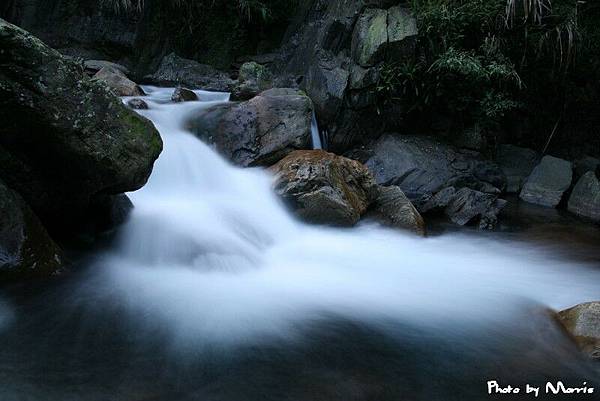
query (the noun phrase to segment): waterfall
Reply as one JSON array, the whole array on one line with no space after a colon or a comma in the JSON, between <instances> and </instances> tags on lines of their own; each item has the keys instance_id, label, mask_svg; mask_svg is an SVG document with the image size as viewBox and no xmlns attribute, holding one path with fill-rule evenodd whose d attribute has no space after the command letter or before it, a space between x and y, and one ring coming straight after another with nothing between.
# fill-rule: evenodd
<instances>
[{"instance_id":1,"label":"waterfall","mask_svg":"<svg viewBox=\"0 0 600 401\"><path fill-rule=\"evenodd\" d=\"M93 289L116 299L136 317L148 316L180 340L204 343L251 341L267 335L291 336L297 323L319 313L331 313L359 320L395 319L421 324L436 324L452 320L465 331L468 322L491 322L525 297L557 308L596 298L600 288L600 273L516 243L498 243L483 238L452 235L426 239L368 224L349 230L310 226L299 222L289 214L271 190L271 177L262 169L242 169L232 166L185 129L187 119L202 109L228 100L228 95L197 91L202 102L169 103L171 90L145 87L149 109L139 112L154 122L164 141L164 150L147 185L130 196L135 206L129 221L120 234L119 245L102 258ZM313 139L319 148L316 121L313 115Z\"/></svg>"},{"instance_id":2,"label":"waterfall","mask_svg":"<svg viewBox=\"0 0 600 401\"><path fill-rule=\"evenodd\" d=\"M316 114L313 109L311 123L311 137L312 141L313 149L324 149L323 143L322 142L320 132L317 121Z\"/></svg>"}]
</instances>

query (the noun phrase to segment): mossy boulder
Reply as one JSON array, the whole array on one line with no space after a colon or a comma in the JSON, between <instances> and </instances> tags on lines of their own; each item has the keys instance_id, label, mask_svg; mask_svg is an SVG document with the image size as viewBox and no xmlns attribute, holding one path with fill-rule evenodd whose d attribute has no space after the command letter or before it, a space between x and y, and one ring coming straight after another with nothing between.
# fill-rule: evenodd
<instances>
[{"instance_id":1,"label":"mossy boulder","mask_svg":"<svg viewBox=\"0 0 600 401\"><path fill-rule=\"evenodd\" d=\"M8 280L37 276L38 277L52 275L61 269L63 257L61 250L50 237L37 217L21 197L21 196L9 188L0 179L0 282Z\"/></svg>"},{"instance_id":2,"label":"mossy boulder","mask_svg":"<svg viewBox=\"0 0 600 401\"><path fill-rule=\"evenodd\" d=\"M0 126L0 178L21 195L50 230L64 231L73 224L77 224L87 213L92 200L97 195L116 194L138 189L145 184L152 170L153 164L162 150L161 138L151 122L132 111L102 83L91 80L84 72L82 66L68 60L25 31L0 19L0 120L4 122Z\"/></svg>"}]
</instances>

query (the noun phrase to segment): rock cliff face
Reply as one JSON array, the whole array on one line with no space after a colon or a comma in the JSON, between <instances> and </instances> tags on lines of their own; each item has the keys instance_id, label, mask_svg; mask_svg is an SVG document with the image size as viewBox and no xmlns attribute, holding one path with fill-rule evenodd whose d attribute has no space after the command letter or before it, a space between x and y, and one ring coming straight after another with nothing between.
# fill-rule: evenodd
<instances>
[{"instance_id":1,"label":"rock cliff face","mask_svg":"<svg viewBox=\"0 0 600 401\"><path fill-rule=\"evenodd\" d=\"M388 57L393 56L395 61L409 60L413 57L417 31L416 21L406 5L397 5L398 1L372 0L345 0L317 1L308 2L296 24L291 27L282 48L282 59L277 68L281 73L291 75L313 100L321 126L329 132L330 149L339 152L377 136L389 122L377 114L377 102L375 91L382 64Z\"/></svg>"},{"instance_id":2,"label":"rock cliff face","mask_svg":"<svg viewBox=\"0 0 600 401\"><path fill-rule=\"evenodd\" d=\"M87 212L95 197L134 190L144 185L162 148L162 143L158 133L152 124L129 109L103 83L90 80L84 73L82 67L64 58L60 54L20 28L0 20L0 117L3 123L0 127L0 176L8 186L21 195L51 232L66 230L72 224L77 224Z\"/></svg>"}]
</instances>

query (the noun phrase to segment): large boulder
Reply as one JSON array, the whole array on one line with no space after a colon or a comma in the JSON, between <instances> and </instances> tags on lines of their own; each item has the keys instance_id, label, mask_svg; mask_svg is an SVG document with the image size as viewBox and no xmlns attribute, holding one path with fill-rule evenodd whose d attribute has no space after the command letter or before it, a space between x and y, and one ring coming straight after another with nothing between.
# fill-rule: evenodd
<instances>
[{"instance_id":1,"label":"large boulder","mask_svg":"<svg viewBox=\"0 0 600 401\"><path fill-rule=\"evenodd\" d=\"M93 80L101 81L109 87L116 96L144 96L145 94L141 87L134 82L127 78L121 70L106 66L101 69L93 76Z\"/></svg>"},{"instance_id":2,"label":"large boulder","mask_svg":"<svg viewBox=\"0 0 600 401\"><path fill-rule=\"evenodd\" d=\"M591 357L595 359L600 359L600 302L591 302L578 305L572 308L559 312L558 315L559 320L573 337L580 348Z\"/></svg>"},{"instance_id":3,"label":"large boulder","mask_svg":"<svg viewBox=\"0 0 600 401\"><path fill-rule=\"evenodd\" d=\"M568 203L568 210L576 215L587 218L600 223L600 181L594 171L587 171L579 180L575 186L570 196Z\"/></svg>"},{"instance_id":4,"label":"large boulder","mask_svg":"<svg viewBox=\"0 0 600 401\"><path fill-rule=\"evenodd\" d=\"M506 193L519 193L524 183L538 163L540 158L539 154L533 150L512 145L500 145L497 152L496 161L499 166L505 174L507 180Z\"/></svg>"},{"instance_id":5,"label":"large boulder","mask_svg":"<svg viewBox=\"0 0 600 401\"><path fill-rule=\"evenodd\" d=\"M0 280L13 279L35 276L46 276L56 273L61 267L63 258L61 250L50 237L38 218L20 196L9 188L0 180Z\"/></svg>"},{"instance_id":6,"label":"large boulder","mask_svg":"<svg viewBox=\"0 0 600 401\"><path fill-rule=\"evenodd\" d=\"M291 208L300 218L308 222L319 224L327 224L339 226L351 226L357 223L362 215L366 212L370 204L378 197L378 187L368 169L359 162L319 150L310 151L295 151L279 162L271 168L275 176L274 187L276 192Z\"/></svg>"},{"instance_id":7,"label":"large boulder","mask_svg":"<svg viewBox=\"0 0 600 401\"><path fill-rule=\"evenodd\" d=\"M138 189L145 184L152 170L153 164L162 150L162 141L152 123L129 109L102 83L90 80L83 71L82 67L66 59L20 28L0 19L0 119L4 123L0 124L0 178L21 195L45 224L51 229L64 230L73 223L77 223L86 213L93 198L100 194L116 194Z\"/></svg>"},{"instance_id":8,"label":"large boulder","mask_svg":"<svg viewBox=\"0 0 600 401\"><path fill-rule=\"evenodd\" d=\"M311 149L311 130L312 102L305 94L297 90L276 88L266 91L247 102L222 104L203 110L190 122L190 128L200 139L215 146L218 152L238 165L246 167L248 166L271 165L297 149Z\"/></svg>"},{"instance_id":9,"label":"large boulder","mask_svg":"<svg viewBox=\"0 0 600 401\"><path fill-rule=\"evenodd\" d=\"M377 219L385 225L395 228L409 230L419 235L424 236L426 232L425 223L421 215L410 201L398 186L392 186L388 187L379 187L379 193L372 206L373 214Z\"/></svg>"},{"instance_id":10,"label":"large boulder","mask_svg":"<svg viewBox=\"0 0 600 401\"><path fill-rule=\"evenodd\" d=\"M193 60L185 59L178 56L173 52L163 58L157 70L153 73L144 77L144 82L162 86L183 86L194 89L200 89L209 91L230 92L235 85L235 81L231 79L228 75L208 65L201 64Z\"/></svg>"},{"instance_id":11,"label":"large boulder","mask_svg":"<svg viewBox=\"0 0 600 401\"><path fill-rule=\"evenodd\" d=\"M360 65L364 67L372 66L385 59L386 53L407 53L414 49L418 32L416 19L408 9L397 5L387 10L375 8L368 8L363 11L355 25L351 46L353 59Z\"/></svg>"},{"instance_id":12,"label":"large boulder","mask_svg":"<svg viewBox=\"0 0 600 401\"><path fill-rule=\"evenodd\" d=\"M551 156L544 156L541 161L535 168L524 184L520 194L520 198L527 202L540 205L547 207L556 207L561 201L565 192L570 188L573 174L571 162Z\"/></svg>"},{"instance_id":13,"label":"large boulder","mask_svg":"<svg viewBox=\"0 0 600 401\"><path fill-rule=\"evenodd\" d=\"M505 186L505 176L496 164L484 159L478 152L457 149L452 146L424 136L404 136L387 134L380 138L374 145L366 162L367 167L372 171L379 185L398 185L421 213L444 211L456 223L462 225L478 221L483 228L491 228L495 222L495 217L506 203L496 201Z\"/></svg>"},{"instance_id":14,"label":"large boulder","mask_svg":"<svg viewBox=\"0 0 600 401\"><path fill-rule=\"evenodd\" d=\"M376 90L384 60L389 56L396 62L409 62L415 59L412 50L415 42L416 21L407 8L397 7L398 2L391 0L332 0L330 1L306 2L302 5L297 19L292 22L284 39L281 51L282 56L273 69L283 75L292 77L314 102L319 123L328 133L328 145L330 150L341 153L377 138L386 128L393 129L401 120L401 113L397 110L382 112L380 118L372 118L381 108L377 101Z\"/></svg>"}]
</instances>

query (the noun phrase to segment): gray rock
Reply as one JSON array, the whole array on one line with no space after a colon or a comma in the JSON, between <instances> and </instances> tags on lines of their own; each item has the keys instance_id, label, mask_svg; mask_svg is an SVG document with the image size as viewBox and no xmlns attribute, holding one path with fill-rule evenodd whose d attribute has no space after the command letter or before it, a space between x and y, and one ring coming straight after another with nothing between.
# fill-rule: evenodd
<instances>
[{"instance_id":1,"label":"gray rock","mask_svg":"<svg viewBox=\"0 0 600 401\"><path fill-rule=\"evenodd\" d=\"M219 153L240 166L271 165L297 149L311 149L311 130L312 102L304 93L293 89L275 88L264 92L247 102L222 104L201 111L190 123L190 128L201 140L214 145Z\"/></svg>"},{"instance_id":2,"label":"gray rock","mask_svg":"<svg viewBox=\"0 0 600 401\"><path fill-rule=\"evenodd\" d=\"M84 60L84 66L85 70L93 75L99 71L103 68L107 67L107 68L119 71L124 75L129 75L129 69L123 65L105 60Z\"/></svg>"},{"instance_id":3,"label":"gray rock","mask_svg":"<svg viewBox=\"0 0 600 401\"><path fill-rule=\"evenodd\" d=\"M290 207L299 217L308 222L319 224L327 224L339 226L351 226L357 223L368 207L377 197L379 189L368 169L359 162L319 150L297 151L290 154L275 165L271 169L274 174L274 185L275 191Z\"/></svg>"},{"instance_id":4,"label":"gray rock","mask_svg":"<svg viewBox=\"0 0 600 401\"><path fill-rule=\"evenodd\" d=\"M62 252L50 237L36 216L20 196L9 188L0 180L0 280L27 278L33 276L48 276L54 274L61 268L63 259Z\"/></svg>"},{"instance_id":5,"label":"gray rock","mask_svg":"<svg viewBox=\"0 0 600 401\"><path fill-rule=\"evenodd\" d=\"M170 99L174 102L198 101L198 96L192 91L188 89L180 87L179 87L174 90L174 91Z\"/></svg>"},{"instance_id":6,"label":"gray rock","mask_svg":"<svg viewBox=\"0 0 600 401\"><path fill-rule=\"evenodd\" d=\"M383 60L386 53L393 54L396 60L413 49L416 42L417 28L416 20L410 11L406 7L397 6L387 10L372 8L365 9L358 19L355 26L352 41L352 57L360 66L372 66Z\"/></svg>"},{"instance_id":7,"label":"gray rock","mask_svg":"<svg viewBox=\"0 0 600 401\"><path fill-rule=\"evenodd\" d=\"M141 87L134 82L130 80L119 70L108 67L104 67L94 75L92 79L98 81L105 83L116 96L144 96L145 94Z\"/></svg>"},{"instance_id":8,"label":"gray rock","mask_svg":"<svg viewBox=\"0 0 600 401\"><path fill-rule=\"evenodd\" d=\"M155 161L162 149L162 142L152 123L129 109L102 84L92 81L85 75L81 66L69 61L34 37L19 28L0 20L0 120L4 122L0 127L0 177L24 198L51 232L55 229L61 231L73 224L77 224L88 211L91 200L99 194L116 194L138 189L146 183Z\"/></svg>"},{"instance_id":9,"label":"gray rock","mask_svg":"<svg viewBox=\"0 0 600 401\"><path fill-rule=\"evenodd\" d=\"M142 110L146 110L149 108L147 103L143 100L138 98L134 98L127 101L127 105L133 109Z\"/></svg>"},{"instance_id":10,"label":"gray rock","mask_svg":"<svg viewBox=\"0 0 600 401\"><path fill-rule=\"evenodd\" d=\"M600 359L600 302L591 302L578 305L572 308L558 312L558 316L559 320L573 337L580 349L594 359Z\"/></svg>"},{"instance_id":11,"label":"gray rock","mask_svg":"<svg viewBox=\"0 0 600 401\"><path fill-rule=\"evenodd\" d=\"M582 217L588 218L596 222L600 222L600 182L594 171L588 171L579 179L572 192L568 202L568 209L570 212Z\"/></svg>"},{"instance_id":12,"label":"gray rock","mask_svg":"<svg viewBox=\"0 0 600 401\"><path fill-rule=\"evenodd\" d=\"M506 193L519 193L525 181L539 162L540 157L538 153L533 150L512 145L499 145L496 157L496 161L506 176L507 180Z\"/></svg>"},{"instance_id":13,"label":"gray rock","mask_svg":"<svg viewBox=\"0 0 600 401\"><path fill-rule=\"evenodd\" d=\"M419 235L424 236L426 232L425 223L422 217L414 206L404 194L400 188L396 186L380 187L378 195L372 207L375 217L385 225L395 228L409 230Z\"/></svg>"},{"instance_id":14,"label":"gray rock","mask_svg":"<svg viewBox=\"0 0 600 401\"><path fill-rule=\"evenodd\" d=\"M596 158L588 156L586 156L577 160L574 164L574 181L578 181L583 175L589 171L597 172L600 167L600 160Z\"/></svg>"},{"instance_id":15,"label":"gray rock","mask_svg":"<svg viewBox=\"0 0 600 401\"><path fill-rule=\"evenodd\" d=\"M455 193L444 212L450 219L454 223L462 226L477 220L480 229L490 229L496 226L497 221L497 217L500 212L506 205L506 201L499 199L493 195L484 193L467 188L463 188Z\"/></svg>"},{"instance_id":16,"label":"gray rock","mask_svg":"<svg viewBox=\"0 0 600 401\"><path fill-rule=\"evenodd\" d=\"M439 142L431 138L422 136L403 136L387 134L380 138L374 145L371 156L365 163L373 173L377 182L383 185L398 185L421 213L442 211L456 224L463 225L478 221L481 228L492 228L497 219L497 215L505 205L504 201L498 201L498 197L505 185L505 177L496 164L482 158L478 152L459 150L450 145Z\"/></svg>"},{"instance_id":17,"label":"gray rock","mask_svg":"<svg viewBox=\"0 0 600 401\"><path fill-rule=\"evenodd\" d=\"M527 202L537 204L548 207L556 207L560 202L565 192L570 188L572 180L572 165L570 162L550 156L544 156L539 164L536 166L531 174L527 179L520 194L520 198Z\"/></svg>"},{"instance_id":18,"label":"gray rock","mask_svg":"<svg viewBox=\"0 0 600 401\"><path fill-rule=\"evenodd\" d=\"M179 85L194 89L201 89L211 91L230 92L235 85L235 81L231 79L228 75L210 66L199 63L193 60L185 59L178 56L173 52L163 58L156 72L150 75L145 76L143 81L161 86L177 86Z\"/></svg>"},{"instance_id":19,"label":"gray rock","mask_svg":"<svg viewBox=\"0 0 600 401\"><path fill-rule=\"evenodd\" d=\"M238 82L232 90L231 95L231 100L248 100L255 96L261 92L273 87L274 77L267 67L252 61L244 63L239 70Z\"/></svg>"},{"instance_id":20,"label":"gray rock","mask_svg":"<svg viewBox=\"0 0 600 401\"><path fill-rule=\"evenodd\" d=\"M484 160L479 153L462 151L428 137L420 136L404 136L387 134L381 137L373 147L373 156L367 160L366 165L370 168L379 184L386 185L398 185L411 200L418 203L424 197L429 197L446 187L453 186L458 189L466 187L483 192L498 194L505 187L505 179L502 173L494 163Z\"/></svg>"}]
</instances>

